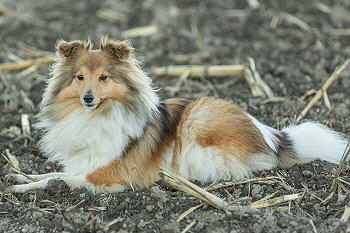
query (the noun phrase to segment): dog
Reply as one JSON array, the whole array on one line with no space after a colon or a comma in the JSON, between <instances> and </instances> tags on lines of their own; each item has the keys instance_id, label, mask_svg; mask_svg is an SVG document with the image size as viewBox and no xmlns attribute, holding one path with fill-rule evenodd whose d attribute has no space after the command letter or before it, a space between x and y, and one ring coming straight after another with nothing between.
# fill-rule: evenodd
<instances>
[{"instance_id":1,"label":"dog","mask_svg":"<svg viewBox=\"0 0 350 233\"><path fill-rule=\"evenodd\" d=\"M36 127L43 132L39 144L41 149L48 157L50 161L56 161L64 167L64 172L38 175L27 175L15 174L11 175L21 184L8 187L8 191L22 193L31 190L45 188L51 179L62 179L71 188L85 187L94 192L119 192L129 188L137 188L150 186L159 179L159 168L163 167L187 179L207 183L213 183L222 180L237 180L251 176L254 171L271 169L277 166L288 168L297 163L305 163L317 158L335 163L339 162L348 142L344 136L318 123L310 122L288 126L280 131L265 125L230 101L208 97L190 101L182 99L169 99L161 101L152 86L151 79L143 72L133 54L134 50L128 41L119 41L103 37L99 49L93 50L91 41L74 41L68 42L61 40L56 43L57 57L44 93Z\"/></svg>"}]
</instances>

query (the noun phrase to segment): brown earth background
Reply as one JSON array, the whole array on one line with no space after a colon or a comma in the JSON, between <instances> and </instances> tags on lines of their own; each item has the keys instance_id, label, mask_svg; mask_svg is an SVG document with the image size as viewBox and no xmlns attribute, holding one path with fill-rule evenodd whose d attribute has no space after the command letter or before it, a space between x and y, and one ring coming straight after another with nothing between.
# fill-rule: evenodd
<instances>
[{"instance_id":1,"label":"brown earth background","mask_svg":"<svg viewBox=\"0 0 350 233\"><path fill-rule=\"evenodd\" d=\"M1 0L0 5L0 63L21 61L52 53L57 39L73 40L91 38L97 45L102 34L124 40L126 30L142 26L155 25L159 31L148 36L128 37L136 49L136 55L143 63L144 69L149 72L155 67L173 65L199 65L248 64L247 58L252 57L262 78L279 98L275 101L267 101L263 98L253 96L245 80L237 77L214 78L210 77L188 78L179 86L177 77L162 76L153 78L161 98L178 97L192 99L204 96L215 96L232 100L263 122L279 129L293 122L312 97L301 98L304 93L312 89L319 89L332 72L350 56L350 1L338 0L307 1L259 0L260 5L255 9L244 0L188 1L181 0L169 1L152 0L60 1L32 0L21 1ZM337 165L318 160L307 164L295 166L288 170L277 169L255 173L256 177L277 176L283 177L284 182L242 184L216 190L212 192L232 204L242 206L242 210L227 212L210 207L199 208L181 221L176 221L179 215L193 206L200 205L200 201L161 182L148 189L130 190L123 193L94 195L83 189L71 190L61 181L52 182L47 189L12 195L2 191L14 181L5 177L10 170L4 157L0 155L0 232L180 232L194 222L189 232L350 232L350 222L340 223L340 219L350 199L349 184L343 183L344 188L327 202L322 201L330 195L330 185L334 177ZM6 150L17 158L22 172L36 174L59 171L60 167L47 161L36 145L40 136L33 128L30 138L23 136L21 129L21 114L29 114L30 123L34 123L44 86L49 74L48 66L43 65L12 72L0 72L0 153L6 156ZM327 91L331 106L330 112L321 99L305 118L323 123L349 136L350 132L350 73L349 68ZM255 210L247 207L253 202L272 194L276 197L294 193L304 193L302 200L286 202L272 207ZM350 182L349 167L340 176L346 182ZM112 17L107 18L106 13L112 13Z\"/></svg>"}]
</instances>

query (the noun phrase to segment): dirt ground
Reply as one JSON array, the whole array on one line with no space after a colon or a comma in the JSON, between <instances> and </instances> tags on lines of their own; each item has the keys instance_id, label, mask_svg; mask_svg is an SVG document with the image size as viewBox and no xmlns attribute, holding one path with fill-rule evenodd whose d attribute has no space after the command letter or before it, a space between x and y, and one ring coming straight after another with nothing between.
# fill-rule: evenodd
<instances>
[{"instance_id":1,"label":"dirt ground","mask_svg":"<svg viewBox=\"0 0 350 233\"><path fill-rule=\"evenodd\" d=\"M264 102L263 98L253 97L245 80L236 77L216 78L188 78L179 89L175 89L178 78L166 77L153 77L162 98L177 96L191 99L209 95L231 99L260 120L276 128L295 122L296 117L312 97L300 98L307 91L319 88L332 72L350 56L350 33L341 29L350 29L350 1L336 0L283 1L259 0L260 6L255 10L245 0L189 1L132 0L118 1L62 1L28 0L24 1L2 0L0 4L13 11L5 11L0 6L0 63L32 58L38 55L25 49L30 46L42 52L53 52L55 43L59 37L67 40L91 38L97 44L102 34L122 39L123 31L135 27L150 25L158 25L159 32L148 36L130 38L146 71L151 71L152 67L183 64L247 64L247 57L252 57L262 78L283 101ZM229 203L243 207L238 211L227 212L209 207L198 208L180 222L176 221L180 214L202 202L161 182L148 189L128 190L123 193L94 195L83 189L71 190L61 181L53 181L47 189L12 195L2 191L15 182L4 177L9 171L6 160L0 155L0 232L180 232L191 224L190 232L350 232L350 222L340 223L344 208L350 202L349 184L350 180L349 169L341 174L344 188L327 202L322 201L330 195L330 185L334 177L337 165L318 160L286 170L278 168L256 173L256 177L281 176L284 182L252 183L237 185L211 191ZM29 114L31 123L35 122L34 117L37 112L44 86L44 81L49 75L48 66L36 66L24 70L0 74L0 153L5 155L7 150L19 160L21 172L36 174L59 171L57 164L48 163L37 147L38 134L33 128L30 139L21 134L21 114ZM332 107L329 111L323 101L319 101L306 118L323 123L350 136L350 70L331 86L327 93ZM303 193L302 199L282 203L276 206L260 209L248 208L251 203L272 194L276 197L294 193ZM119 18L111 21L99 16L102 8L118 13ZM193 54L183 59L183 54Z\"/></svg>"}]
</instances>

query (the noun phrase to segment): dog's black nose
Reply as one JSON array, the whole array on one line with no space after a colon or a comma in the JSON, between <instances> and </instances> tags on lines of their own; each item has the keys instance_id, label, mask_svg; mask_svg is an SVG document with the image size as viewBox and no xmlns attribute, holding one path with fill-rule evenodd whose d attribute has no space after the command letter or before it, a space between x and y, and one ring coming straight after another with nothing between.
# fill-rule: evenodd
<instances>
[{"instance_id":1,"label":"dog's black nose","mask_svg":"<svg viewBox=\"0 0 350 233\"><path fill-rule=\"evenodd\" d=\"M90 94L86 94L83 98L85 102L86 103L90 103L94 100L94 96Z\"/></svg>"}]
</instances>

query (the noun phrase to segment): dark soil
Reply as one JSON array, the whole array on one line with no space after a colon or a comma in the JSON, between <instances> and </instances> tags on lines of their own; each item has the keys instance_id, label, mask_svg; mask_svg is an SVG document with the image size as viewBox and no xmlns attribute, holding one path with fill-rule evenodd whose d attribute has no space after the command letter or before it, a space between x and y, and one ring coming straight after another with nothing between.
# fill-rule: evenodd
<instances>
[{"instance_id":1,"label":"dark soil","mask_svg":"<svg viewBox=\"0 0 350 233\"><path fill-rule=\"evenodd\" d=\"M122 31L134 27L152 24L159 26L159 33L146 37L132 38L131 42L137 50L137 57L143 61L145 70L158 66L181 64L245 64L247 56L254 58L261 77L272 89L276 96L286 97L284 101L264 103L262 98L253 97L246 82L233 77L217 78L187 79L175 96L191 99L210 95L231 99L260 120L278 129L292 122L311 98L300 99L307 90L319 88L332 72L350 56L350 35L339 35L335 29L350 28L350 2L339 0L280 1L260 0L260 8L253 10L244 0L190 1L179 0L173 1L147 0L143 1L70 1L66 0L58 1L31 0L21 1L4 0L0 3L13 10L13 14L0 13L0 62L10 62L15 60L32 58L20 48L23 43L43 51L53 51L55 42L59 37L67 40L91 38L97 45L101 35L107 34L120 39ZM244 208L240 211L226 212L209 207L197 209L178 224L177 217L191 207L200 204L199 200L171 188L161 182L150 188L121 193L93 195L84 189L70 190L62 181L53 181L47 189L12 195L3 193L3 189L14 182L4 177L10 171L4 158L0 155L0 232L179 232L195 220L190 232L350 232L350 223L340 223L340 218L350 200L350 193L343 190L325 203L321 202L330 194L329 188L338 165L321 161L295 166L288 170L278 169L256 173L258 177L278 175L284 178L285 183L261 184L251 183L216 190L212 192L234 205L248 206L252 203L274 193L276 197L300 192L305 194L302 199L259 210ZM29 114L32 124L40 102L45 80L49 75L49 69L44 66L21 71L1 74L0 85L0 153L5 154L5 149L18 158L22 172L37 174L56 171L60 169L56 164L48 163L37 147L38 133L34 130L30 139L21 135L21 114ZM329 112L326 106L321 100L309 113L306 118L326 124L350 136L350 74L349 70L327 91L332 108ZM171 97L177 78L159 77L154 80L163 98ZM121 22L110 22L95 15L98 9L108 9L125 14ZM177 60L178 54L204 54L201 59L195 56L185 61ZM349 169L341 174L343 180L350 182ZM291 19L290 15L296 17L305 23ZM106 225L115 219L114 224Z\"/></svg>"}]
</instances>

